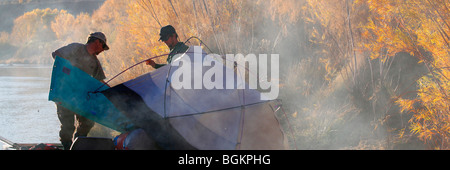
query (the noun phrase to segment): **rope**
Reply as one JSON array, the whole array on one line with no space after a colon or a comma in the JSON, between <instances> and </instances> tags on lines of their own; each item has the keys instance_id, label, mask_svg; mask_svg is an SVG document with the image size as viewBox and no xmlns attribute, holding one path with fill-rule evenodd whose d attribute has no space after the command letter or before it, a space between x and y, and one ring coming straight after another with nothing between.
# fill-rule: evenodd
<instances>
[{"instance_id":1,"label":"rope","mask_svg":"<svg viewBox=\"0 0 450 170\"><path fill-rule=\"evenodd\" d=\"M169 66L170 64L168 72L166 76L165 88L164 93L164 118L167 118L167 113L166 104L167 92L167 88L169 81L169 75L171 71L172 66L170 63Z\"/></svg>"},{"instance_id":2,"label":"rope","mask_svg":"<svg viewBox=\"0 0 450 170\"><path fill-rule=\"evenodd\" d=\"M276 104L277 110L275 112L279 110L281 107L281 111L282 111L285 118L287 122L288 127L291 134L292 140L293 138L294 145L296 150L298 150L296 140L292 129L291 124L284 109L281 105L281 104L277 105Z\"/></svg>"},{"instance_id":3,"label":"rope","mask_svg":"<svg viewBox=\"0 0 450 170\"><path fill-rule=\"evenodd\" d=\"M116 75L110 79L106 82L104 83L94 91L92 92L87 92L90 93L97 93L101 92L99 90L107 84L119 76L132 68L149 60L161 57L168 55L170 54L162 54L164 55L160 55L153 57L150 58L139 62L129 67Z\"/></svg>"},{"instance_id":4,"label":"rope","mask_svg":"<svg viewBox=\"0 0 450 170\"><path fill-rule=\"evenodd\" d=\"M88 97L90 93L97 93L101 92L99 90L113 80L119 76L132 68L149 60L165 56L169 55L171 53L166 53L168 54L164 54L156 56L150 58L139 62L129 67L116 75L104 83L102 85L92 92L88 92ZM200 44L202 44L212 53L211 49L199 38L194 36L193 36L189 38L184 42L186 43L190 41L192 39L196 39L202 43ZM244 67L245 69L251 73L248 69ZM235 65L237 65L236 62ZM179 54L178 52L177 54Z\"/></svg>"},{"instance_id":5,"label":"rope","mask_svg":"<svg viewBox=\"0 0 450 170\"><path fill-rule=\"evenodd\" d=\"M196 40L200 41L201 44L199 45L203 45L202 44L208 49L210 53L213 53L211 49L205 44L207 43L205 43L199 38L195 36L193 36L189 38L185 41L185 44L191 40L192 39L198 39Z\"/></svg>"},{"instance_id":6,"label":"rope","mask_svg":"<svg viewBox=\"0 0 450 170\"><path fill-rule=\"evenodd\" d=\"M0 142L4 142L5 144L9 145L13 148L20 149L20 145L9 140L1 136L0 137Z\"/></svg>"},{"instance_id":7,"label":"rope","mask_svg":"<svg viewBox=\"0 0 450 170\"><path fill-rule=\"evenodd\" d=\"M13 146L15 145L15 143L1 136L0 137L0 141L2 141L7 144Z\"/></svg>"},{"instance_id":8,"label":"rope","mask_svg":"<svg viewBox=\"0 0 450 170\"><path fill-rule=\"evenodd\" d=\"M168 54L164 54L156 56L150 58L137 63L129 67L116 75L99 87L94 91L88 93L99 93L99 90L107 84L119 76L132 68L149 60L165 56L169 55L171 53L166 53ZM200 41L201 43L201 44L205 45L206 48L211 52L212 52L208 46L199 38L194 36L192 36L184 42L185 44L191 40L192 39L196 39ZM177 54L179 54L178 52Z\"/></svg>"},{"instance_id":9,"label":"rope","mask_svg":"<svg viewBox=\"0 0 450 170\"><path fill-rule=\"evenodd\" d=\"M241 130L239 139L238 144L239 144L238 146L238 150L242 149L241 148L241 145L244 132L245 120L245 89L242 89L243 93L243 105L241 107Z\"/></svg>"}]
</instances>

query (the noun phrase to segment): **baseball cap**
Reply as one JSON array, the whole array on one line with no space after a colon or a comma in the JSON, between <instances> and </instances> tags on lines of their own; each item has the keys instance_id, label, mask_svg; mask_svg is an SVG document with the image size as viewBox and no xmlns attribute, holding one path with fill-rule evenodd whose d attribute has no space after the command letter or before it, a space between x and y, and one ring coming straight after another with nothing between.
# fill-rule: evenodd
<instances>
[{"instance_id":1,"label":"baseball cap","mask_svg":"<svg viewBox=\"0 0 450 170\"><path fill-rule=\"evenodd\" d=\"M109 50L109 46L107 44L107 40L105 35L101 32L93 32L95 33L91 33L89 37L90 39L91 37L99 39L104 42L104 50Z\"/></svg>"},{"instance_id":2,"label":"baseball cap","mask_svg":"<svg viewBox=\"0 0 450 170\"><path fill-rule=\"evenodd\" d=\"M176 33L175 28L173 26L169 25L162 27L160 31L160 39L158 40L162 41L166 41L169 37L171 35L175 33Z\"/></svg>"}]
</instances>

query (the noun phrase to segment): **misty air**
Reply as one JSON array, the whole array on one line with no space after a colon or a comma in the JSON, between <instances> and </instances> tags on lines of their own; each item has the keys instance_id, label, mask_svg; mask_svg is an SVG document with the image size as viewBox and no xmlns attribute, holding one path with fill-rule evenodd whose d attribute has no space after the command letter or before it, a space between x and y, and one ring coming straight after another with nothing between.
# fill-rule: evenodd
<instances>
[{"instance_id":1,"label":"misty air","mask_svg":"<svg viewBox=\"0 0 450 170\"><path fill-rule=\"evenodd\" d=\"M446 0L407 0L277 0L267 1L257 0L28 0L5 0L0 2L0 137L0 150L174 150L413 150L450 150L450 52L450 2ZM241 63L226 57L235 55L251 56ZM184 165L192 158L182 155ZM208 166L216 163L215 158L208 159Z\"/></svg>"}]
</instances>

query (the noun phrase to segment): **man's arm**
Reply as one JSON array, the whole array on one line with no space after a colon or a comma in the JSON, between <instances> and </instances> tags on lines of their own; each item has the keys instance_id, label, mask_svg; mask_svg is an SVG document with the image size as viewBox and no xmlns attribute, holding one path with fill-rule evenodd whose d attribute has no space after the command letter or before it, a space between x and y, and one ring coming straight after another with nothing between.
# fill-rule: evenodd
<instances>
[{"instance_id":1,"label":"man's arm","mask_svg":"<svg viewBox=\"0 0 450 170\"><path fill-rule=\"evenodd\" d=\"M74 52L78 50L78 49L83 47L77 44L73 43L66 46L60 48L53 52L52 55L53 59L55 59L57 55L58 56L67 59L68 59L74 56Z\"/></svg>"},{"instance_id":2,"label":"man's arm","mask_svg":"<svg viewBox=\"0 0 450 170\"><path fill-rule=\"evenodd\" d=\"M148 65L150 65L154 68L157 69L161 67L167 65L165 64L157 64L152 60L150 59L146 61L147 66Z\"/></svg>"},{"instance_id":3,"label":"man's arm","mask_svg":"<svg viewBox=\"0 0 450 170\"><path fill-rule=\"evenodd\" d=\"M167 64L156 64L154 68L157 69L166 65Z\"/></svg>"}]
</instances>

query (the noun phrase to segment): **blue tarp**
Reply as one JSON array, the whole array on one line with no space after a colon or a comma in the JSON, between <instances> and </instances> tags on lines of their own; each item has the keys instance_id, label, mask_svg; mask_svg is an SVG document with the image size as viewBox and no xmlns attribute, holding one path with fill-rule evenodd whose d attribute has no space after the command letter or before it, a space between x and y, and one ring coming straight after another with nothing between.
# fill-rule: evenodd
<instances>
[{"instance_id":1,"label":"blue tarp","mask_svg":"<svg viewBox=\"0 0 450 170\"><path fill-rule=\"evenodd\" d=\"M80 69L71 65L69 61L57 56L54 63L49 95L49 100L53 101L60 105L100 124L118 131L121 132L125 132L134 126L129 119L122 114L120 112L102 93L88 93L92 92L103 85L103 84ZM109 88L108 86L103 86L101 90L105 90Z\"/></svg>"}]
</instances>

